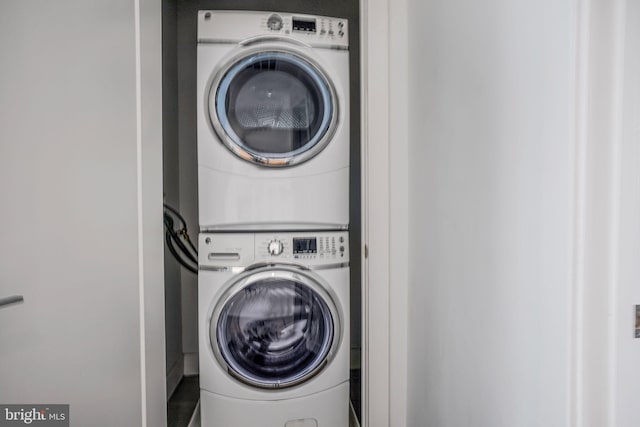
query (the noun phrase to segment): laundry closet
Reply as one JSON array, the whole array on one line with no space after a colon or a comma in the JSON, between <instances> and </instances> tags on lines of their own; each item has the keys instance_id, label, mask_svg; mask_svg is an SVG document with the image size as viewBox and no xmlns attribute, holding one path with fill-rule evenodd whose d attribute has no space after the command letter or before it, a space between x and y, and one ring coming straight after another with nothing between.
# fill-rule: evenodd
<instances>
[{"instance_id":1,"label":"laundry closet","mask_svg":"<svg viewBox=\"0 0 640 427\"><path fill-rule=\"evenodd\" d=\"M217 392L229 380L228 397L237 386L241 397L259 400L268 394L273 381L284 389L292 385L284 398L296 398L296 391L310 387L325 390L342 363L346 380L344 394L349 395L350 411L358 419L361 405L361 300L360 115L359 14L357 1L302 2L288 1L252 2L163 0L163 172L164 202L179 212L188 226L189 240L199 243L200 277L179 264L165 247L165 302L167 394L168 400L185 377ZM269 287L273 293L291 292L291 298L299 300L308 293L315 310L343 323L340 327L316 319L318 338L317 355L307 355L309 364L301 372L270 379L274 369L244 365L235 347L244 345L231 339L219 348L206 331L198 330L212 318L211 328L234 330L233 320L247 315L236 307L255 305L231 292L224 297L237 308L234 316L225 306L203 301L204 294L212 289L202 292L203 278L218 287L232 279L237 271L239 289L261 293L256 277L282 275L309 284L309 289ZM268 81L277 97L278 85L299 85L300 96L308 96L304 114L291 110L274 126L283 137L272 138L272 151L285 153L280 156L258 152L250 139L261 133L252 131L266 118L245 113L259 95L235 86L233 79L252 82L253 89L266 81L255 71L278 61L284 72ZM299 46L280 50L281 40L267 40L278 51L275 58L266 58L259 45L249 46L256 54L234 62L231 36L220 37L228 42L215 44L218 27L241 36L249 15L255 18L258 27L289 35L301 34ZM328 47L307 64L297 50L303 51L311 34ZM305 265L302 273L286 265L273 271L243 271L252 264L276 262ZM338 268L342 290L330 289L325 300L322 285L334 280L333 266ZM268 180L274 175L294 183L286 193ZM228 61L227 73L217 74L201 70ZM220 107L233 92L236 116ZM219 361L232 374L215 377ZM213 47L221 51L202 59L201 50ZM277 203L288 216L275 213L268 203ZM286 135L281 132L292 123L299 129ZM332 347L331 340L337 336L348 340ZM337 406L348 404L335 395L323 401L337 400ZM305 74L292 82L281 76ZM221 401L212 407L223 408L234 403ZM338 82L332 82L338 75L336 67L345 71ZM257 388L243 396L247 383ZM220 88L210 99L206 95L213 87ZM344 308L324 301L345 301ZM310 400L309 409L324 405ZM220 143L202 144L208 138ZM251 408L236 408L247 413Z\"/></svg>"}]
</instances>

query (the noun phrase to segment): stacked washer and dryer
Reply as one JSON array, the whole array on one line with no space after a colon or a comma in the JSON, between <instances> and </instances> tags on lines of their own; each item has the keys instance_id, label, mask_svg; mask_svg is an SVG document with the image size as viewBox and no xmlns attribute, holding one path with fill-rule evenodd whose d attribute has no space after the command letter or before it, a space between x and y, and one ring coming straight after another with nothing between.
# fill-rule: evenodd
<instances>
[{"instance_id":1,"label":"stacked washer and dryer","mask_svg":"<svg viewBox=\"0 0 640 427\"><path fill-rule=\"evenodd\" d=\"M199 96L198 115L199 245L198 311L201 402L202 427L348 427L349 412L349 148L349 99L348 22L344 19L284 13L224 11L199 11L197 87Z\"/></svg>"}]
</instances>

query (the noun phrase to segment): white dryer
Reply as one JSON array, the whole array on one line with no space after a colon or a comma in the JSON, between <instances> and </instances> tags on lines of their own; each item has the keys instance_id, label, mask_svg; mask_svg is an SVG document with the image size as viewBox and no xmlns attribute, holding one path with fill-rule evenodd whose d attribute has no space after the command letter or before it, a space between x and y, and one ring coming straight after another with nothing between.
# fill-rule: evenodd
<instances>
[{"instance_id":1,"label":"white dryer","mask_svg":"<svg viewBox=\"0 0 640 427\"><path fill-rule=\"evenodd\" d=\"M349 427L349 291L348 232L263 233L206 233L199 236L199 253L198 300L201 413L202 427L245 427L250 426L273 427Z\"/></svg>"},{"instance_id":2,"label":"white dryer","mask_svg":"<svg viewBox=\"0 0 640 427\"><path fill-rule=\"evenodd\" d=\"M348 24L346 19L285 13L234 11L198 11L197 77L198 105L197 117L198 137L199 223L202 230L319 229L346 229L349 222L349 89Z\"/></svg>"}]
</instances>

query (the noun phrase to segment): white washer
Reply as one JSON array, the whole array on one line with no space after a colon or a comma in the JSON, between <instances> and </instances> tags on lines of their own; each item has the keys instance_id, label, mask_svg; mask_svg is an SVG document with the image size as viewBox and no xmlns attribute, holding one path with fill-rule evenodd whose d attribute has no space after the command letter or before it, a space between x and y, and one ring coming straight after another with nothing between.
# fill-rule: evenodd
<instances>
[{"instance_id":1,"label":"white washer","mask_svg":"<svg viewBox=\"0 0 640 427\"><path fill-rule=\"evenodd\" d=\"M346 229L349 222L349 91L348 24L346 19L285 13L233 11L199 11L197 52L199 221L201 230Z\"/></svg>"},{"instance_id":2,"label":"white washer","mask_svg":"<svg viewBox=\"0 0 640 427\"><path fill-rule=\"evenodd\" d=\"M348 232L317 232L206 233L199 236L198 316L199 322L199 348L202 427L244 427L251 426L272 427L349 427L349 291Z\"/></svg>"}]
</instances>

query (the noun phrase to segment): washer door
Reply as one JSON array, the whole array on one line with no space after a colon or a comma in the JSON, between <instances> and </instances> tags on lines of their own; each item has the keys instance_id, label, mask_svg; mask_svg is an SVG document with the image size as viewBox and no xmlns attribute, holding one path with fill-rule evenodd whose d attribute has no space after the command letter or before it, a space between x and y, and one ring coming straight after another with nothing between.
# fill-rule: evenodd
<instances>
[{"instance_id":1,"label":"washer door","mask_svg":"<svg viewBox=\"0 0 640 427\"><path fill-rule=\"evenodd\" d=\"M234 377L247 384L265 388L281 388L299 384L319 372L331 358L340 337L339 318L336 308L328 293L312 276L284 267L266 267L246 274L233 284L217 305L211 320L210 329L211 346L219 360Z\"/></svg>"},{"instance_id":2,"label":"washer door","mask_svg":"<svg viewBox=\"0 0 640 427\"><path fill-rule=\"evenodd\" d=\"M208 114L214 129L222 141L231 151L244 160L274 167L294 165L308 160L320 152L329 141L337 123L337 108L334 90L324 74L317 66L296 52L284 50L268 50L254 48L233 60L213 79L208 95Z\"/></svg>"}]
</instances>

